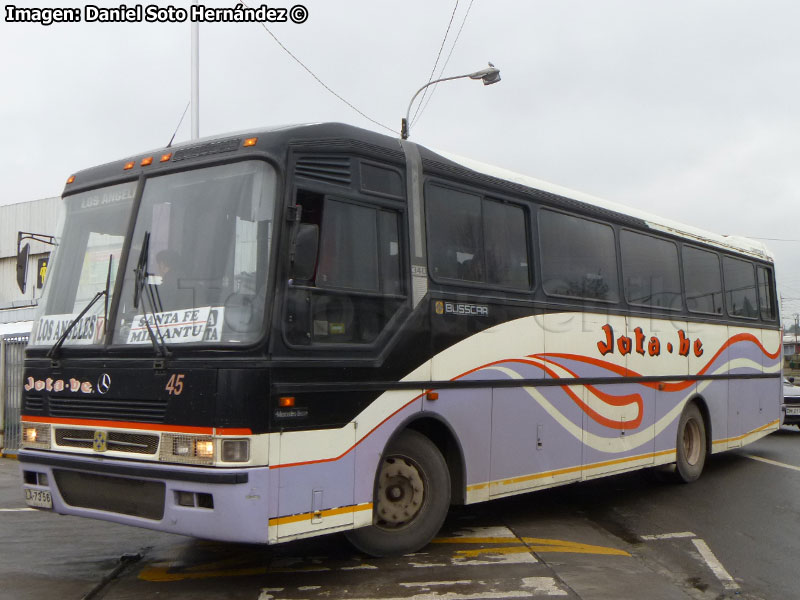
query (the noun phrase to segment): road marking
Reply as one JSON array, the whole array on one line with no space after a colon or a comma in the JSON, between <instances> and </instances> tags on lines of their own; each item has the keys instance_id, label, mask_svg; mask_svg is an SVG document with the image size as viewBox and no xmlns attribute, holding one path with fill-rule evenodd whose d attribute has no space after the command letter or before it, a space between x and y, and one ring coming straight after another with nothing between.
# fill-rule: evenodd
<instances>
[{"instance_id":1,"label":"road marking","mask_svg":"<svg viewBox=\"0 0 800 600\"><path fill-rule=\"evenodd\" d=\"M405 587L419 587L421 593L405 596L382 597L378 596L353 598L349 600L506 600L547 596L567 596L568 592L560 588L553 577L525 577L518 582L521 589L500 591L494 590L463 593L449 591L442 594L425 588L432 586L441 586L473 584L473 580L464 580L421 583L399 583ZM291 590L285 588L262 588L258 600L279 600L279 596L273 594ZM330 597L336 590L320 586L321 593L318 597ZM295 588L299 591L304 588Z\"/></svg>"},{"instance_id":2,"label":"road marking","mask_svg":"<svg viewBox=\"0 0 800 600\"><path fill-rule=\"evenodd\" d=\"M23 512L32 511L36 511L38 510L33 508L29 508L25 507L27 508L0 508L0 512Z\"/></svg>"},{"instance_id":3,"label":"road marking","mask_svg":"<svg viewBox=\"0 0 800 600\"><path fill-rule=\"evenodd\" d=\"M468 585L472 583L472 580L453 580L451 581L421 582L399 583L400 586L405 587L426 587L435 586L458 585Z\"/></svg>"},{"instance_id":4,"label":"road marking","mask_svg":"<svg viewBox=\"0 0 800 600\"><path fill-rule=\"evenodd\" d=\"M489 527L485 528L472 528L460 531L449 537L434 538L431 543L438 544L503 544L503 547L488 548L477 550L461 550L456 553L462 556L475 556L481 554L511 554L529 552L573 553L611 555L630 556L628 552L614 548L598 546L569 541L538 538L518 538L508 527Z\"/></svg>"},{"instance_id":5,"label":"road marking","mask_svg":"<svg viewBox=\"0 0 800 600\"><path fill-rule=\"evenodd\" d=\"M649 535L641 536L641 539L647 541L665 540L672 539L689 538L693 538L697 537L695 533L691 532L679 532L675 533L671 533L654 535Z\"/></svg>"},{"instance_id":6,"label":"road marking","mask_svg":"<svg viewBox=\"0 0 800 600\"><path fill-rule=\"evenodd\" d=\"M726 570L710 549L704 540L700 539L693 539L692 542L695 546L708 566L723 585L726 590L737 590L740 586L735 582L733 578Z\"/></svg>"},{"instance_id":7,"label":"road marking","mask_svg":"<svg viewBox=\"0 0 800 600\"><path fill-rule=\"evenodd\" d=\"M522 579L522 587L527 588L533 588L534 593L541 592L551 596L564 596L568 595L568 592L558 587L553 577L528 577Z\"/></svg>"},{"instance_id":8,"label":"road marking","mask_svg":"<svg viewBox=\"0 0 800 600\"><path fill-rule=\"evenodd\" d=\"M523 537L522 540L528 547L531 551L538 552L571 553L627 556L631 556L628 552L618 549L610 547L606 547L561 540L534 538Z\"/></svg>"},{"instance_id":9,"label":"road marking","mask_svg":"<svg viewBox=\"0 0 800 600\"><path fill-rule=\"evenodd\" d=\"M534 552L553 553L569 553L630 556L628 552L615 548L591 545L578 542L538 538L517 537L508 527L471 528L459 531L448 537L435 538L432 543L457 545L449 556L435 556L424 552L406 556L408 567L416 568L457 567L487 565L495 566L539 563ZM298 574L339 571L376 570L378 566L354 558L343 561L327 562L325 557L311 558L286 557L271 561L268 565L256 564L240 556L197 564L183 564L179 561L154 562L140 571L138 576L141 580L157 582L293 573Z\"/></svg>"},{"instance_id":10,"label":"road marking","mask_svg":"<svg viewBox=\"0 0 800 600\"><path fill-rule=\"evenodd\" d=\"M345 571L366 570L372 570L380 568L374 565L372 565L365 563L356 566L342 567L341 566L341 570Z\"/></svg>"},{"instance_id":11,"label":"road marking","mask_svg":"<svg viewBox=\"0 0 800 600\"><path fill-rule=\"evenodd\" d=\"M497 555L520 554L529 552L529 547L522 545L521 546L501 547L483 548L467 550L457 550L455 554L459 557L476 557L482 555Z\"/></svg>"},{"instance_id":12,"label":"road marking","mask_svg":"<svg viewBox=\"0 0 800 600\"><path fill-rule=\"evenodd\" d=\"M703 539L697 538L693 532L667 533L666 534L641 536L641 539L647 541L653 541L686 538L693 538L692 542L709 568L723 585L726 590L738 590L740 587L715 556L708 545ZM756 460L763 460L770 463L775 462L753 456L745 455ZM780 466L788 466L777 463Z\"/></svg>"},{"instance_id":13,"label":"road marking","mask_svg":"<svg viewBox=\"0 0 800 600\"><path fill-rule=\"evenodd\" d=\"M742 456L753 460L780 467L796 471L800 471L800 467L757 456L743 453Z\"/></svg>"}]
</instances>

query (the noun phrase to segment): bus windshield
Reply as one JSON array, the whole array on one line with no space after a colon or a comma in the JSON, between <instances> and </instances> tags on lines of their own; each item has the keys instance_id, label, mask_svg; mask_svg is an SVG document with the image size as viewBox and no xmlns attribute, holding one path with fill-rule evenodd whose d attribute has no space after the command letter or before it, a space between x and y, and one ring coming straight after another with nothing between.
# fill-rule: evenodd
<instances>
[{"instance_id":1,"label":"bus windshield","mask_svg":"<svg viewBox=\"0 0 800 600\"><path fill-rule=\"evenodd\" d=\"M134 231L114 332L114 344L152 344L154 336L167 345L193 343L248 343L260 338L264 318L266 289L275 204L275 171L262 161L246 161L154 177L146 180Z\"/></svg>"},{"instance_id":2,"label":"bus windshield","mask_svg":"<svg viewBox=\"0 0 800 600\"><path fill-rule=\"evenodd\" d=\"M98 292L105 290L110 272L109 291L113 290L137 185L136 180L70 196L64 199L65 212L62 231L49 271L40 316L31 338L31 345L53 345ZM102 343L105 330L104 316L106 303L97 301L69 333L64 345L86 345Z\"/></svg>"},{"instance_id":3,"label":"bus windshield","mask_svg":"<svg viewBox=\"0 0 800 600\"><path fill-rule=\"evenodd\" d=\"M107 315L114 327L113 344L152 344L152 333L158 336L158 344L212 343L247 343L256 341L262 334L275 203L276 172L263 161L245 161L146 178L128 255L116 316ZM70 330L62 345L103 345L106 341L106 312L113 304L115 284L123 259L122 252L139 181L133 181L67 197L63 232L53 263L40 317L31 344L52 346L97 293L108 288L109 298L97 302Z\"/></svg>"}]
</instances>

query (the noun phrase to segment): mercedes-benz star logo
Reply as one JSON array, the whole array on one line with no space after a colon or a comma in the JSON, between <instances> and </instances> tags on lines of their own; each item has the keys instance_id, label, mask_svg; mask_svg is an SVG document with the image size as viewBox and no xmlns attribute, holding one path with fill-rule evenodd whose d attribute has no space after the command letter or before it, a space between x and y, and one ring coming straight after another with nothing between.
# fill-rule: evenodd
<instances>
[{"instance_id":1,"label":"mercedes-benz star logo","mask_svg":"<svg viewBox=\"0 0 800 600\"><path fill-rule=\"evenodd\" d=\"M109 391L111 383L111 376L107 373L102 373L98 379L96 390L101 394L105 394Z\"/></svg>"}]
</instances>

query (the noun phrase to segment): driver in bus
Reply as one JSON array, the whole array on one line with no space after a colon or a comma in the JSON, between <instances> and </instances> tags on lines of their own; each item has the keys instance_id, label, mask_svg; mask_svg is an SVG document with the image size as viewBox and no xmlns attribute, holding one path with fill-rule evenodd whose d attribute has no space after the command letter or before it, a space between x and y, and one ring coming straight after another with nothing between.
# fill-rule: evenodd
<instances>
[{"instance_id":1,"label":"driver in bus","mask_svg":"<svg viewBox=\"0 0 800 600\"><path fill-rule=\"evenodd\" d=\"M178 301L178 266L180 262L180 256L176 251L169 249L165 249L158 252L156 256L156 261L158 272L161 277L161 284L156 288L158 297L161 305L158 310L174 310Z\"/></svg>"}]
</instances>

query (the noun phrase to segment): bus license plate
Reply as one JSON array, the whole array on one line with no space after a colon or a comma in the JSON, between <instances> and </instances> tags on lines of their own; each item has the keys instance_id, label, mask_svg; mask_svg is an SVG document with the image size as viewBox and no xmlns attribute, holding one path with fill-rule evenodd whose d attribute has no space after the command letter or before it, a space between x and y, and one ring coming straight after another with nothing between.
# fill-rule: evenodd
<instances>
[{"instance_id":1,"label":"bus license plate","mask_svg":"<svg viewBox=\"0 0 800 600\"><path fill-rule=\"evenodd\" d=\"M788 416L795 416L800 415L800 407L786 407L786 413L784 413Z\"/></svg>"},{"instance_id":2,"label":"bus license plate","mask_svg":"<svg viewBox=\"0 0 800 600\"><path fill-rule=\"evenodd\" d=\"M25 488L25 497L26 503L30 506L41 508L52 508L52 499L51 492L47 490L41 490L29 489Z\"/></svg>"}]
</instances>

